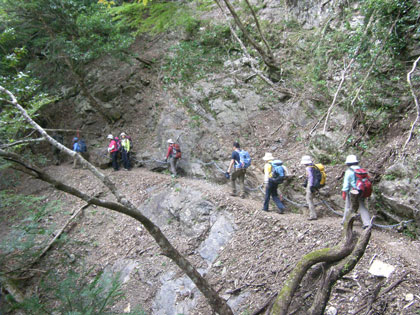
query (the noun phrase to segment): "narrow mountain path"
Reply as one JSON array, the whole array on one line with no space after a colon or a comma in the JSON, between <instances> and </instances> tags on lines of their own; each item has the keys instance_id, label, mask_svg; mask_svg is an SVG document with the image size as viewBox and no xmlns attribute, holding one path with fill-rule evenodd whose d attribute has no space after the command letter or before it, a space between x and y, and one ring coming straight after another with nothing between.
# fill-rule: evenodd
<instances>
[{"instance_id":1,"label":"narrow mountain path","mask_svg":"<svg viewBox=\"0 0 420 315\"><path fill-rule=\"evenodd\" d=\"M230 187L198 179L182 177L174 179L168 175L149 171L142 168L135 168L130 171L105 171L125 195L139 207L145 207L154 196L181 195L191 191L199 191L202 199L214 205L214 210L231 216L236 229L229 242L221 247L219 254L206 275L211 284L227 299L238 313L258 309L272 293L279 291L287 276L301 256L316 249L337 245L341 236L341 219L336 216L323 216L315 221L308 221L304 215L287 211L282 215L274 211L262 212L262 196L255 195L246 199L229 196ZM98 208L90 207L68 232L70 241L47 255L43 264L53 266L60 272L65 272L66 266L56 266L62 254L82 260L98 271L113 266L122 259L136 270L128 273L124 288L128 299L116 305L116 309L124 309L129 302L133 305L140 304L151 313L164 276L173 271L173 277L181 277L181 273L167 258L162 256L156 243L136 221L123 215ZM375 279L367 272L373 259L378 259L395 267L395 271L387 281L389 285L407 271L406 280L383 298L378 307L385 303L388 309L382 314L415 314L420 308L419 286L420 280L420 243L394 231L374 229L370 243L363 258L346 280L340 280L332 294L330 306L339 310L339 314L350 314L366 297L375 284ZM170 241L198 268L208 267L197 252L203 238L190 236L180 222L169 221L161 228ZM106 199L113 197L86 169L73 170L70 165L48 167L48 172L78 188ZM65 209L75 209L84 203L75 198L56 191L33 179L23 181L19 189L23 191L47 194L48 198L61 200ZM201 296L190 314L209 314L210 310L205 300ZM414 294L414 303L403 310L410 301L405 301L408 293ZM58 227L67 218L61 215L54 218ZM361 224L357 223L354 230L361 231ZM178 296L180 300L187 300L192 297ZM214 222L209 221L209 230ZM161 211L157 208L150 211Z\"/></svg>"}]
</instances>

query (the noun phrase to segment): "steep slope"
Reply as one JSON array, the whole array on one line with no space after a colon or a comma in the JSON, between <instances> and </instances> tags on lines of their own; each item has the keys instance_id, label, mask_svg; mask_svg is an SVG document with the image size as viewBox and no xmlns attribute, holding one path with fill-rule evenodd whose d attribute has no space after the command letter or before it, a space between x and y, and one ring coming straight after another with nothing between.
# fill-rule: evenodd
<instances>
[{"instance_id":1,"label":"steep slope","mask_svg":"<svg viewBox=\"0 0 420 315\"><path fill-rule=\"evenodd\" d=\"M255 195L246 200L229 196L229 187L191 178L173 179L169 176L155 173L137 167L130 172L118 172L109 174L125 194L150 218L160 227L171 242L199 269L222 296L226 298L237 314L246 314L257 310L271 294L279 291L288 274L302 255L316 249L332 246L339 242L341 232L340 219L325 211L318 221L307 221L302 214L288 211L283 215L272 212L266 213L261 211L261 196ZM120 272L126 299L114 306L114 311L121 312L129 306L141 305L148 314L210 314L211 310L199 292L171 261L161 255L158 246L139 224L128 217L102 209L89 207L68 231L68 241L59 244L49 252L36 268L47 270L51 269L62 275L69 267L81 271L81 261L88 267L98 272ZM403 282L373 305L375 311L382 314L414 314L420 310L419 298L415 295L413 304L405 298L408 293L416 294L419 289L420 242L403 237L394 232L375 229L369 246L362 260L346 278L338 283L334 290L329 306L337 309L340 314L349 313L357 309L368 297L378 281L367 272L373 260L378 259L396 268L384 285L389 286L407 272ZM87 170L72 170L69 165L49 168L48 172L85 191L107 198L107 192ZM24 181L17 189L31 193L31 187L41 187L43 194L49 198L63 200L63 211L49 218L58 225L67 219L69 210L79 208L82 203L74 198L55 191L32 179ZM41 274L27 283L28 288L36 286L44 276ZM357 223L355 229L360 232L361 226Z\"/></svg>"}]
</instances>

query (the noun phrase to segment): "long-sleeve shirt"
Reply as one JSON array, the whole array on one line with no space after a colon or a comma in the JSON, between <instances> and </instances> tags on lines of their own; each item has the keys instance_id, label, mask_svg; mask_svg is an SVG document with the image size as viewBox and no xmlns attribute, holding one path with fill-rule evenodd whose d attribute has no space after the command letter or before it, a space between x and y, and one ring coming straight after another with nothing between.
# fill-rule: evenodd
<instances>
[{"instance_id":1,"label":"long-sleeve shirt","mask_svg":"<svg viewBox=\"0 0 420 315\"><path fill-rule=\"evenodd\" d=\"M116 141L113 139L112 139L109 144L108 148L108 152L112 152L111 153L116 151L118 150L117 147Z\"/></svg>"},{"instance_id":2,"label":"long-sleeve shirt","mask_svg":"<svg viewBox=\"0 0 420 315\"><path fill-rule=\"evenodd\" d=\"M307 181L307 185L310 187L312 187L314 182L313 170L314 166L312 165L308 166L306 168Z\"/></svg>"},{"instance_id":3,"label":"long-sleeve shirt","mask_svg":"<svg viewBox=\"0 0 420 315\"><path fill-rule=\"evenodd\" d=\"M347 169L344 175L344 179L343 184L342 191L346 191L347 192L351 190L353 187L355 190L356 186L356 179L355 174L353 170L359 169L361 167L357 165L353 165Z\"/></svg>"}]
</instances>

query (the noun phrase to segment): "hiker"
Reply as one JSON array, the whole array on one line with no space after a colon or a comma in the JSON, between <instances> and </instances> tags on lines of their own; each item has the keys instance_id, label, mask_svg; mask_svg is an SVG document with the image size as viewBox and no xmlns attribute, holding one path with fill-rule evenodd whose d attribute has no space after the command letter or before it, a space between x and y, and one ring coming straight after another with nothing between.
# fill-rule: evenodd
<instances>
[{"instance_id":1,"label":"hiker","mask_svg":"<svg viewBox=\"0 0 420 315\"><path fill-rule=\"evenodd\" d=\"M343 224L348 213L352 207L351 203L350 192L352 190L358 190L358 199L359 205L358 210L360 214L363 226L363 228L370 226L371 222L370 216L365 204L366 194L363 198L363 192L360 187L357 187L357 177L356 172L360 169L366 171L359 166L359 161L355 155L348 155L345 162L348 168L345 172L342 190L342 197L345 202L345 208L342 222ZM371 191L367 194L370 196Z\"/></svg>"},{"instance_id":2,"label":"hiker","mask_svg":"<svg viewBox=\"0 0 420 315\"><path fill-rule=\"evenodd\" d=\"M120 136L122 140L121 139L121 143L122 151L121 150L123 165L124 169L128 171L131 168L130 163L130 158L131 142L130 140L124 132L122 132Z\"/></svg>"},{"instance_id":3,"label":"hiker","mask_svg":"<svg viewBox=\"0 0 420 315\"><path fill-rule=\"evenodd\" d=\"M315 207L313 201L313 195L316 191L317 190L314 185L315 184L314 169L315 167L310 156L304 155L306 156L302 156L301 163L299 164L307 166L306 167L306 178L305 182L304 187L306 187L306 201L308 205L309 209L309 216L308 220L317 220L317 215L315 209Z\"/></svg>"},{"instance_id":4,"label":"hiker","mask_svg":"<svg viewBox=\"0 0 420 315\"><path fill-rule=\"evenodd\" d=\"M230 174L231 179L232 191L231 196L237 196L236 181L240 181L239 182L241 193L240 198L246 198L246 194L244 184L245 177L247 166L248 168L251 162L251 159L247 151L241 150L239 142L233 142L233 151L231 157L231 161L227 170L225 174Z\"/></svg>"},{"instance_id":5,"label":"hiker","mask_svg":"<svg viewBox=\"0 0 420 315\"><path fill-rule=\"evenodd\" d=\"M84 140L77 137L74 137L73 140L73 151L74 151L82 155L82 157L86 159L87 158L86 151L87 153L87 148ZM73 167L74 169L78 168L77 156L74 157Z\"/></svg>"},{"instance_id":6,"label":"hiker","mask_svg":"<svg viewBox=\"0 0 420 315\"><path fill-rule=\"evenodd\" d=\"M52 146L53 152L53 161L55 165L60 165L61 161L60 156L61 150L54 146ZM64 139L62 135L60 133L54 132L52 136L52 138L61 144L65 143L64 142Z\"/></svg>"},{"instance_id":7,"label":"hiker","mask_svg":"<svg viewBox=\"0 0 420 315\"><path fill-rule=\"evenodd\" d=\"M168 157L169 159L170 167L170 171L172 175L172 177L176 177L177 173L176 169L178 160L181 158L181 150L179 144L176 144L172 139L168 139L167 142L169 144L166 156L165 162L168 162Z\"/></svg>"},{"instance_id":8,"label":"hiker","mask_svg":"<svg viewBox=\"0 0 420 315\"><path fill-rule=\"evenodd\" d=\"M118 159L118 151L119 153L118 142L119 140L114 138L112 134L110 134L106 137L110 140L108 147L108 152L110 153L112 160L112 166L115 172L119 170Z\"/></svg>"},{"instance_id":9,"label":"hiker","mask_svg":"<svg viewBox=\"0 0 420 315\"><path fill-rule=\"evenodd\" d=\"M270 195L278 208L278 213L283 214L285 209L285 207L281 201L278 195L277 190L278 185L283 182L286 175L290 175L288 171L281 160L275 160L271 153L266 152L263 160L266 162L264 166L264 173L265 195L264 203L262 211L268 211L269 207Z\"/></svg>"}]
</instances>

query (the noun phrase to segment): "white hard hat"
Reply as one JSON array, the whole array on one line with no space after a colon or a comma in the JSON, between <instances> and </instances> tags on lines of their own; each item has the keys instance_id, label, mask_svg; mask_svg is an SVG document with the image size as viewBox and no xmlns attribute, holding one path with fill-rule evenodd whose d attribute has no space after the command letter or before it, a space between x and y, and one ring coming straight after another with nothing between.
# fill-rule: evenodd
<instances>
[{"instance_id":1,"label":"white hard hat","mask_svg":"<svg viewBox=\"0 0 420 315\"><path fill-rule=\"evenodd\" d=\"M272 154L273 153L270 153L266 152L264 157L263 158L264 161L274 160L274 158Z\"/></svg>"},{"instance_id":2,"label":"white hard hat","mask_svg":"<svg viewBox=\"0 0 420 315\"><path fill-rule=\"evenodd\" d=\"M168 138L167 143L172 144L175 142L171 139L169 139Z\"/></svg>"},{"instance_id":3,"label":"white hard hat","mask_svg":"<svg viewBox=\"0 0 420 315\"><path fill-rule=\"evenodd\" d=\"M113 135L111 134L110 133L107 137L107 139L113 139Z\"/></svg>"},{"instance_id":4,"label":"white hard hat","mask_svg":"<svg viewBox=\"0 0 420 315\"><path fill-rule=\"evenodd\" d=\"M348 155L346 158L345 164L356 163L358 163L358 159L357 159L356 155Z\"/></svg>"},{"instance_id":5,"label":"white hard hat","mask_svg":"<svg viewBox=\"0 0 420 315\"><path fill-rule=\"evenodd\" d=\"M302 155L301 163L299 164L304 165L311 164L313 163L311 157L307 155L303 156Z\"/></svg>"}]
</instances>

